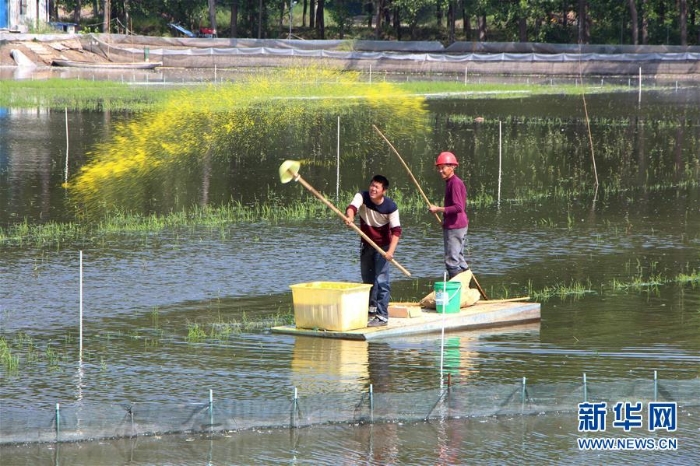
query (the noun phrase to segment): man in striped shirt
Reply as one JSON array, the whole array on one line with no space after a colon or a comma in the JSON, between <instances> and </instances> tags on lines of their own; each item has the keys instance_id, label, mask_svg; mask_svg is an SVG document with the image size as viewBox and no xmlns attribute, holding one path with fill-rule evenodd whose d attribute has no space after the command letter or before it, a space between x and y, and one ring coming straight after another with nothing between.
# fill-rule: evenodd
<instances>
[{"instance_id":1,"label":"man in striped shirt","mask_svg":"<svg viewBox=\"0 0 700 466\"><path fill-rule=\"evenodd\" d=\"M356 193L346 210L346 215L350 224L354 221L355 215L359 213L361 231L382 249L386 254L381 254L363 239L361 241L361 251L360 255L361 275L363 283L373 285L370 291L369 305L370 319L368 323L368 327L386 326L388 322L388 309L390 298L390 267L389 263L393 258L402 232L400 224L398 207L393 200L384 195L389 186L389 180L381 175L375 175L372 179L368 190Z\"/></svg>"}]
</instances>

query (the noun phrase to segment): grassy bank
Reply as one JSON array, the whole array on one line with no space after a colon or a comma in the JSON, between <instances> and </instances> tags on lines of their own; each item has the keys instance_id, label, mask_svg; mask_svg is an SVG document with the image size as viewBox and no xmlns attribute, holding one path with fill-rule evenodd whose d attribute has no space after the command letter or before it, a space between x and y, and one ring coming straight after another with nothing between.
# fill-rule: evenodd
<instances>
[{"instance_id":1,"label":"grassy bank","mask_svg":"<svg viewBox=\"0 0 700 466\"><path fill-rule=\"evenodd\" d=\"M151 109L156 103L164 101L172 90L167 88L157 87L134 86L127 83L112 81L95 81L72 79L51 79L47 80L27 81L0 80L0 107L15 108L42 108L63 109L87 111L141 111Z\"/></svg>"},{"instance_id":2,"label":"grassy bank","mask_svg":"<svg viewBox=\"0 0 700 466\"><path fill-rule=\"evenodd\" d=\"M95 81L76 79L50 79L33 81L0 80L0 107L15 108L38 108L67 109L75 111L132 111L136 112L155 109L175 92L180 91L182 86L138 86L126 82L112 81ZM583 93L608 92L616 90L629 90L625 87L611 85L590 87L567 84L551 84L547 85L523 83L513 84L483 83L467 83L451 81L426 81L394 83L396 87L411 95L421 95L431 98L483 98L486 94L491 98L511 98L525 95L562 94L577 95ZM306 97L315 97L314 88L322 84L326 95L328 90L327 82L316 81L305 87ZM222 82L216 84L202 83L201 86L224 86L236 83ZM338 82L339 99L345 90L343 82ZM273 74L277 72L267 70L260 74Z\"/></svg>"}]
</instances>

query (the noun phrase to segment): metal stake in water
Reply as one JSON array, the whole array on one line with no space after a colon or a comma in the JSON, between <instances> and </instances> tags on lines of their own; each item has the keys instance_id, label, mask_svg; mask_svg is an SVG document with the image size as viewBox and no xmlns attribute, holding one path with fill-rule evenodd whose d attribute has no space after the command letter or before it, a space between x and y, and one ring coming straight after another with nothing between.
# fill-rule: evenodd
<instances>
[{"instance_id":1,"label":"metal stake in water","mask_svg":"<svg viewBox=\"0 0 700 466\"><path fill-rule=\"evenodd\" d=\"M373 392L373 386L374 385L370 384L369 389L369 394L370 414L370 420L373 424L373 411L374 407Z\"/></svg>"},{"instance_id":2,"label":"metal stake in water","mask_svg":"<svg viewBox=\"0 0 700 466\"><path fill-rule=\"evenodd\" d=\"M82 362L83 346L83 252L84 251L80 250L79 259L79 358Z\"/></svg>"},{"instance_id":3,"label":"metal stake in water","mask_svg":"<svg viewBox=\"0 0 700 466\"><path fill-rule=\"evenodd\" d=\"M655 369L654 374L654 399L655 403L657 401L658 393L658 383L657 372Z\"/></svg>"},{"instance_id":4,"label":"metal stake in water","mask_svg":"<svg viewBox=\"0 0 700 466\"><path fill-rule=\"evenodd\" d=\"M209 391L209 405L210 423L209 421L210 426L210 430L213 430L214 421L213 416L213 391L211 388Z\"/></svg>"},{"instance_id":5,"label":"metal stake in water","mask_svg":"<svg viewBox=\"0 0 700 466\"><path fill-rule=\"evenodd\" d=\"M500 208L501 192L502 170L502 121L499 120L499 153L498 176L498 190L497 203L497 207Z\"/></svg>"},{"instance_id":6,"label":"metal stake in water","mask_svg":"<svg viewBox=\"0 0 700 466\"><path fill-rule=\"evenodd\" d=\"M294 387L293 401L291 417L291 427L296 427L297 402L298 396L297 389L298 388Z\"/></svg>"},{"instance_id":7,"label":"metal stake in water","mask_svg":"<svg viewBox=\"0 0 700 466\"><path fill-rule=\"evenodd\" d=\"M525 404L526 394L526 377L524 377L522 378L521 397L521 404L523 405Z\"/></svg>"},{"instance_id":8,"label":"metal stake in water","mask_svg":"<svg viewBox=\"0 0 700 466\"><path fill-rule=\"evenodd\" d=\"M586 373L583 373L583 402L587 402L587 384Z\"/></svg>"},{"instance_id":9,"label":"metal stake in water","mask_svg":"<svg viewBox=\"0 0 700 466\"><path fill-rule=\"evenodd\" d=\"M440 387L441 391L443 390L444 380L443 374L444 358L444 348L445 326L445 316L446 310L445 308L449 299L447 293L446 286L447 278L447 274L448 273L444 272L443 279L443 298L442 296L443 304L442 320L441 331L441 337L440 360ZM436 297L436 305L437 303L437 295Z\"/></svg>"},{"instance_id":10,"label":"metal stake in water","mask_svg":"<svg viewBox=\"0 0 700 466\"><path fill-rule=\"evenodd\" d=\"M337 149L336 172L336 203L340 202L339 201L340 172L339 170L340 160L340 116L338 116L337 123Z\"/></svg>"},{"instance_id":11,"label":"metal stake in water","mask_svg":"<svg viewBox=\"0 0 700 466\"><path fill-rule=\"evenodd\" d=\"M55 419L56 425L55 429L56 433L56 439L57 443L59 441L60 425L60 404L56 402L55 411Z\"/></svg>"},{"instance_id":12,"label":"metal stake in water","mask_svg":"<svg viewBox=\"0 0 700 466\"><path fill-rule=\"evenodd\" d=\"M65 107L65 119L66 141L66 152L65 163L64 178L64 182L67 183L68 181L69 154L69 137L68 120L67 107Z\"/></svg>"}]
</instances>

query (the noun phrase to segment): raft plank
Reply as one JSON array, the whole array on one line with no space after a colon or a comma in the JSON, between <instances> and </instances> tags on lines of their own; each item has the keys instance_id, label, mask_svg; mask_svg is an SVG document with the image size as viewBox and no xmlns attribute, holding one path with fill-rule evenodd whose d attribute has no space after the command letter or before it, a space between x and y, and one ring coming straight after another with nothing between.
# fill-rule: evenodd
<instances>
[{"instance_id":1,"label":"raft plank","mask_svg":"<svg viewBox=\"0 0 700 466\"><path fill-rule=\"evenodd\" d=\"M298 329L293 325L273 327L270 331L278 333L340 339L361 340L368 341L403 336L441 332L444 324L444 331L465 330L494 327L502 327L540 321L540 315L541 307L540 303L522 302L506 302L490 303L486 300L469 307L461 309L459 313L439 314L433 310L423 309L420 316L409 318L390 318L388 325L384 327L364 328L342 332L313 329Z\"/></svg>"}]
</instances>

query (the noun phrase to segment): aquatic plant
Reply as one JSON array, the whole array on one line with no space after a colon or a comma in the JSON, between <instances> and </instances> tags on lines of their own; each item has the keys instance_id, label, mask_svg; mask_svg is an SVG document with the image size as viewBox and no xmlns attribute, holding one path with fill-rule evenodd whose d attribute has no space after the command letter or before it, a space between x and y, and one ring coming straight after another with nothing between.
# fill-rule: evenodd
<instances>
[{"instance_id":1,"label":"aquatic plant","mask_svg":"<svg viewBox=\"0 0 700 466\"><path fill-rule=\"evenodd\" d=\"M8 373L16 373L19 367L19 356L14 354L11 349L4 337L0 337L0 362L5 368Z\"/></svg>"},{"instance_id":2,"label":"aquatic plant","mask_svg":"<svg viewBox=\"0 0 700 466\"><path fill-rule=\"evenodd\" d=\"M590 278L584 282L577 280L572 280L569 284L557 283L536 290L531 280L528 282L527 293L534 301L546 302L553 298L568 299L578 299L587 294L596 294L603 295L606 291L615 292L631 292L648 293L659 295L662 286L675 284L681 287L688 285L694 287L700 284L700 271L693 269L688 272L681 271L674 276L668 277L656 271L657 263L653 262L646 266L636 259L636 264L633 268L631 260L626 262L624 269L627 273L633 272L635 274L626 278L614 277L610 281L598 284L598 291L594 290ZM504 287L500 295L490 292L493 299L498 295L499 299L508 297L509 291Z\"/></svg>"},{"instance_id":3,"label":"aquatic plant","mask_svg":"<svg viewBox=\"0 0 700 466\"><path fill-rule=\"evenodd\" d=\"M696 270L692 270L690 273L686 273L682 272L677 275L675 280L679 285L691 284L693 287L700 283L700 271Z\"/></svg>"},{"instance_id":4,"label":"aquatic plant","mask_svg":"<svg viewBox=\"0 0 700 466\"><path fill-rule=\"evenodd\" d=\"M233 334L239 334L241 331L241 327L235 322L217 322L211 324L211 329L209 337L213 340L224 340L228 338Z\"/></svg>"},{"instance_id":5,"label":"aquatic plant","mask_svg":"<svg viewBox=\"0 0 700 466\"><path fill-rule=\"evenodd\" d=\"M61 355L53 347L50 341L46 346L44 355L47 362L50 368L57 368L61 359Z\"/></svg>"},{"instance_id":6,"label":"aquatic plant","mask_svg":"<svg viewBox=\"0 0 700 466\"><path fill-rule=\"evenodd\" d=\"M154 306L151 311L151 315L152 325L154 329L158 329L160 317L159 310L158 306Z\"/></svg>"},{"instance_id":7,"label":"aquatic plant","mask_svg":"<svg viewBox=\"0 0 700 466\"><path fill-rule=\"evenodd\" d=\"M544 302L556 297L564 300L568 298L579 299L585 295L595 293L593 289L590 281L584 283L573 279L569 284L559 283L549 286L547 286L540 290L533 289L531 282L529 285L528 295L532 297L534 301L539 301Z\"/></svg>"},{"instance_id":8,"label":"aquatic plant","mask_svg":"<svg viewBox=\"0 0 700 466\"><path fill-rule=\"evenodd\" d=\"M309 67L260 74L241 82L176 90L153 111L116 127L112 138L99 144L90 153L91 160L71 181L68 186L75 202L88 214L132 207L148 208L154 189L177 196L178 190L187 188L173 181L200 172L212 161L218 159L233 160L251 152L259 152L260 161L272 157L277 148L264 145L276 134L283 132L298 138L308 134L310 127L335 129L328 119L352 113L357 118L358 109L368 117L360 119L368 126L372 122L390 130L397 137L409 137L427 131L423 98L412 96L390 84L366 85L359 80L359 74L321 68Z\"/></svg>"},{"instance_id":9,"label":"aquatic plant","mask_svg":"<svg viewBox=\"0 0 700 466\"><path fill-rule=\"evenodd\" d=\"M188 326L188 333L186 339L187 342L193 343L200 342L204 341L207 337L205 330L197 323L188 323L187 328Z\"/></svg>"},{"instance_id":10,"label":"aquatic plant","mask_svg":"<svg viewBox=\"0 0 700 466\"><path fill-rule=\"evenodd\" d=\"M258 222L262 221L271 223L283 221L288 222L301 221L313 218L334 218L332 211L311 196L289 205L284 205L260 201L248 206L236 201L216 207L208 206L194 206L187 210L179 210L162 215L154 213L149 215L117 209L105 213L100 217L91 222L49 222L32 226L26 221L4 228L0 227L0 247L24 247L41 248L61 246L73 242L82 245L97 244L114 235L148 235L165 231L182 231L190 235L196 229L204 228L217 233L220 237L228 234L227 229L230 225L254 221ZM415 190L409 193L395 190L392 195L401 200L402 212L425 215L425 202ZM343 199L350 199L355 191L344 191L340 194ZM428 192L435 198L435 194Z\"/></svg>"}]
</instances>

